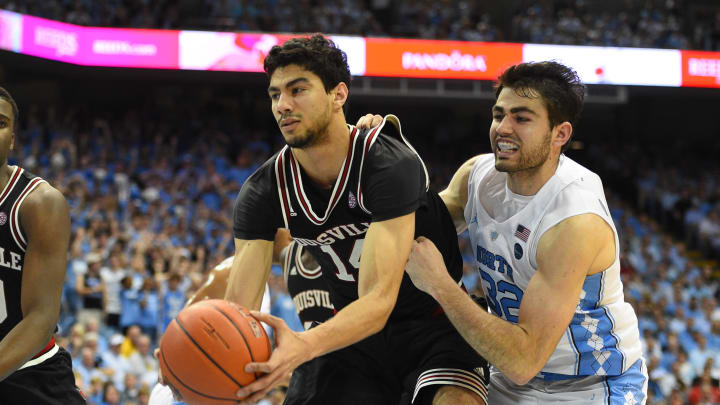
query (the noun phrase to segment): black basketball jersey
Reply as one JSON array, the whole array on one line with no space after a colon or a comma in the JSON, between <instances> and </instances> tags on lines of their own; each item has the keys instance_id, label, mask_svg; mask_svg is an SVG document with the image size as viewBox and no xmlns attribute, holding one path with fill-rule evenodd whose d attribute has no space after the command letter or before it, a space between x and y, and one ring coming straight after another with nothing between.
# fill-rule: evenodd
<instances>
[{"instance_id":1,"label":"black basketball jersey","mask_svg":"<svg viewBox=\"0 0 720 405\"><path fill-rule=\"evenodd\" d=\"M45 181L16 165L7 184L0 194L0 339L4 338L23 318L21 303L22 272L27 241L21 225L19 213L21 205L27 196L39 185Z\"/></svg>"},{"instance_id":2,"label":"black basketball jersey","mask_svg":"<svg viewBox=\"0 0 720 405\"><path fill-rule=\"evenodd\" d=\"M292 298L300 319L305 329L309 329L313 322L321 323L333 316L335 311L330 296L326 281L322 276L322 272L320 266L311 254L304 251L303 246L293 241L286 249L283 265L284 277L289 294Z\"/></svg>"},{"instance_id":3,"label":"black basketball jersey","mask_svg":"<svg viewBox=\"0 0 720 405\"><path fill-rule=\"evenodd\" d=\"M424 164L413 148L401 134L399 122L393 115L387 118L392 124L382 133L386 119L378 127L362 131L350 126L350 146L340 173L332 190L324 190L307 178L289 147L285 147L256 171L243 186L236 202L234 217L235 238L272 240L277 228L282 227L289 229L294 240L314 256L321 266L335 308L339 310L358 298L358 272L365 234L371 222L389 219L416 212L415 235L426 237L434 242L443 255L447 267L456 281L462 276L462 261L457 244L457 237L451 217L439 196L427 189L429 181ZM438 309L437 303L428 295L415 288L408 276L404 275L397 302L390 319L411 318L431 314Z\"/></svg>"}]
</instances>

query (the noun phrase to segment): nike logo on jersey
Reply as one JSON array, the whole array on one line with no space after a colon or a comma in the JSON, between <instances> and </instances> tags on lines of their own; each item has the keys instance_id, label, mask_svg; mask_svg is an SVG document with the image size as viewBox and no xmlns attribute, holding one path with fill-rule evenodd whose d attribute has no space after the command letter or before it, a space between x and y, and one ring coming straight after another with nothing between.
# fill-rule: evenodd
<instances>
[{"instance_id":1,"label":"nike logo on jersey","mask_svg":"<svg viewBox=\"0 0 720 405\"><path fill-rule=\"evenodd\" d=\"M349 224L336 226L323 232L316 237L316 239L294 238L296 242L303 246L310 246L329 245L339 240L343 240L346 238L354 237L366 233L371 223L364 222L359 224Z\"/></svg>"}]
</instances>

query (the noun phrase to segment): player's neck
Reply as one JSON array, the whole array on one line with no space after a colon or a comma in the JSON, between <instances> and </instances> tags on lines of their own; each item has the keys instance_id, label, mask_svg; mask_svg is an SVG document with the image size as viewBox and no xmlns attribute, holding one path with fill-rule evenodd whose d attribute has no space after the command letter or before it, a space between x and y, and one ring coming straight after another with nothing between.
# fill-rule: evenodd
<instances>
[{"instance_id":1,"label":"player's neck","mask_svg":"<svg viewBox=\"0 0 720 405\"><path fill-rule=\"evenodd\" d=\"M340 172L348 151L350 139L350 133L344 119L337 119L332 121L328 126L328 133L324 142L305 148L292 150L294 155L309 178L323 188L332 188Z\"/></svg>"},{"instance_id":2,"label":"player's neck","mask_svg":"<svg viewBox=\"0 0 720 405\"><path fill-rule=\"evenodd\" d=\"M6 160L1 166L0 164L0 190L4 189L8 182L13 168L11 168L8 164Z\"/></svg>"},{"instance_id":3,"label":"player's neck","mask_svg":"<svg viewBox=\"0 0 720 405\"><path fill-rule=\"evenodd\" d=\"M511 173L508 174L507 181L508 188L514 193L525 196L531 196L536 194L542 187L555 173L559 163L559 159L550 157L541 165L534 168Z\"/></svg>"}]
</instances>

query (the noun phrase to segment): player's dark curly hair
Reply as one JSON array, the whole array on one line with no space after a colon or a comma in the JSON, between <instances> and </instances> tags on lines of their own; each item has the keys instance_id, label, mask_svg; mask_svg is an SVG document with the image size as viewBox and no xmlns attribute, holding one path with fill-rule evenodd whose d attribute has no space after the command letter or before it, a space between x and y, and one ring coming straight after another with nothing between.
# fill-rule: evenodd
<instances>
[{"instance_id":1,"label":"player's dark curly hair","mask_svg":"<svg viewBox=\"0 0 720 405\"><path fill-rule=\"evenodd\" d=\"M317 75L322 81L327 93L342 81L350 88L351 77L346 54L330 40L321 34L315 34L309 38L305 37L292 38L281 45L272 47L264 62L264 69L269 79L276 69L294 64L299 66Z\"/></svg>"},{"instance_id":2,"label":"player's dark curly hair","mask_svg":"<svg viewBox=\"0 0 720 405\"><path fill-rule=\"evenodd\" d=\"M517 64L510 67L499 76L496 83L496 99L504 87L512 88L519 96L534 98L539 94L548 112L549 123L551 128L563 122L569 122L574 126L579 118L583 108L585 92L585 87L574 70L562 64L552 61L542 61ZM569 147L569 140L563 147L563 152Z\"/></svg>"},{"instance_id":3,"label":"player's dark curly hair","mask_svg":"<svg viewBox=\"0 0 720 405\"><path fill-rule=\"evenodd\" d=\"M13 113L13 132L15 132L18 126L19 110L17 105L11 94L4 88L0 86L0 99L4 99L11 105Z\"/></svg>"}]
</instances>

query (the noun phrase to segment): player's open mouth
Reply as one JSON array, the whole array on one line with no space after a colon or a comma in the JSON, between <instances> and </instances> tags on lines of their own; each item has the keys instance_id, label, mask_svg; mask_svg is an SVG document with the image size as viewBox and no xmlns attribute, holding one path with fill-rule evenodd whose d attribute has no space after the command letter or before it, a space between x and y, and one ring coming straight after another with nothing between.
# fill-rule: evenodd
<instances>
[{"instance_id":1,"label":"player's open mouth","mask_svg":"<svg viewBox=\"0 0 720 405\"><path fill-rule=\"evenodd\" d=\"M498 141L496 147L497 153L500 155L505 156L510 155L517 151L519 149L518 145L515 144L510 142L502 141Z\"/></svg>"}]
</instances>

